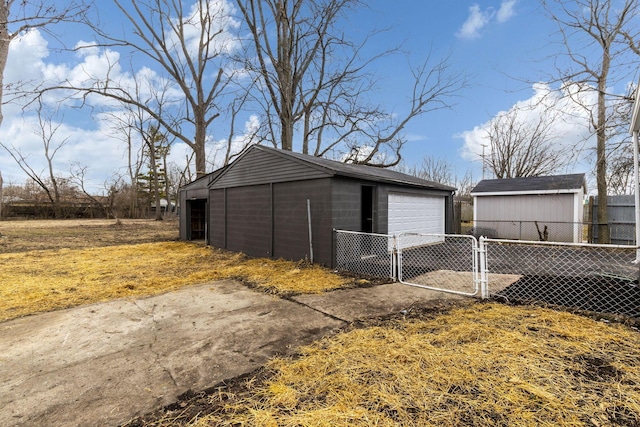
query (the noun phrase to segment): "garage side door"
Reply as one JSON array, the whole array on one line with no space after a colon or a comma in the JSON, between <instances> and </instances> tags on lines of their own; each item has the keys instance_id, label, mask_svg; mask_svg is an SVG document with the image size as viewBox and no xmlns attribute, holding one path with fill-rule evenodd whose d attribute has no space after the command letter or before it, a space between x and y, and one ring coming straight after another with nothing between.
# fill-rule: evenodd
<instances>
[{"instance_id":1,"label":"garage side door","mask_svg":"<svg viewBox=\"0 0 640 427\"><path fill-rule=\"evenodd\" d=\"M436 196L425 196L401 193L389 193L388 204L388 233L398 235L403 233L424 234L444 234L445 230L445 198ZM405 237L399 242L403 248L410 247L419 246L443 241L444 237L423 237L415 236L413 237Z\"/></svg>"}]
</instances>

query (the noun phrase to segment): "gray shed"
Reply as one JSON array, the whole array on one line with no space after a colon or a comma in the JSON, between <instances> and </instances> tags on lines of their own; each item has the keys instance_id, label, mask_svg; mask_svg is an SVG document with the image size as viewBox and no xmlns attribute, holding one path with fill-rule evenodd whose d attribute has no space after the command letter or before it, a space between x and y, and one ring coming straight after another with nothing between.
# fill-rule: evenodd
<instances>
[{"instance_id":1,"label":"gray shed","mask_svg":"<svg viewBox=\"0 0 640 427\"><path fill-rule=\"evenodd\" d=\"M519 178L482 180L471 191L474 204L474 227L477 233L505 239L536 240L545 240L561 242L582 242L583 238L582 226L584 199L586 187L584 174L561 175Z\"/></svg>"},{"instance_id":2,"label":"gray shed","mask_svg":"<svg viewBox=\"0 0 640 427\"><path fill-rule=\"evenodd\" d=\"M452 227L452 204L454 188L386 169L360 165L347 164L307 155L255 145L245 150L235 161L207 182L206 216L208 242L212 246L245 253L251 256L299 260L310 256L309 225L308 206L310 211L314 261L329 266L333 266L333 229L379 233L419 232L442 233L449 232ZM189 232L182 230L194 221L187 216L194 211L193 207L181 213L181 237L188 238ZM189 191L198 191L195 201L200 198L203 184L196 181L185 188L185 200L189 200Z\"/></svg>"}]
</instances>

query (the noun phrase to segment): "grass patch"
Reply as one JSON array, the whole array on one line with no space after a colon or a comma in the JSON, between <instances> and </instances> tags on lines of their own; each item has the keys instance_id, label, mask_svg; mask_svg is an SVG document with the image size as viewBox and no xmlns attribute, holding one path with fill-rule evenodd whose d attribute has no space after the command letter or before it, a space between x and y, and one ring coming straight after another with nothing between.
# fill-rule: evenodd
<instances>
[{"instance_id":1,"label":"grass patch","mask_svg":"<svg viewBox=\"0 0 640 427\"><path fill-rule=\"evenodd\" d=\"M141 219L124 219L117 222L112 219L66 219L56 220L0 221L0 253L11 253L37 250L71 248L76 249L90 247L169 241L178 239L178 224L176 219L160 221Z\"/></svg>"},{"instance_id":2,"label":"grass patch","mask_svg":"<svg viewBox=\"0 0 640 427\"><path fill-rule=\"evenodd\" d=\"M244 380L241 390L221 389L206 397L209 415L180 420L180 410L169 412L152 422L137 424L151 426L448 426L638 426L640 420L640 333L626 326L606 324L576 315L541 308L504 306L496 303L479 303L455 309L438 317L430 315L399 319L345 332L302 348L298 358L276 358L267 365L266 380Z\"/></svg>"},{"instance_id":3,"label":"grass patch","mask_svg":"<svg viewBox=\"0 0 640 427\"><path fill-rule=\"evenodd\" d=\"M318 266L305 266L290 261L263 259L250 259L241 254L219 250L188 242L161 242L130 245L122 245L74 249L39 250L25 252L0 254L2 273L0 277L0 321L35 313L48 311L125 297L147 296L171 291L184 286L228 278L240 279L273 293L287 294L320 292L346 286L350 281Z\"/></svg>"}]
</instances>

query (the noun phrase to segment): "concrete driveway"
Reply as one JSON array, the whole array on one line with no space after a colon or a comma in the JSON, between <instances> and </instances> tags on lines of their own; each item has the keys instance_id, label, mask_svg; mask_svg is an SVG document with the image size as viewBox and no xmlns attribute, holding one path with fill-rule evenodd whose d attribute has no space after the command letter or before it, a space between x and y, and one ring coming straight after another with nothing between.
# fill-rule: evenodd
<instances>
[{"instance_id":1,"label":"concrete driveway","mask_svg":"<svg viewBox=\"0 0 640 427\"><path fill-rule=\"evenodd\" d=\"M456 298L450 294L444 294L398 284L393 284L361 289L341 290L318 295L302 295L291 301L263 294L232 280L184 288L176 292L135 300L119 300L37 315L0 323L0 426L116 426L138 416L176 401L178 396L189 390L203 390L219 382L255 370L273 356L292 353L295 348L332 333L355 319L385 315L435 299Z\"/></svg>"}]
</instances>

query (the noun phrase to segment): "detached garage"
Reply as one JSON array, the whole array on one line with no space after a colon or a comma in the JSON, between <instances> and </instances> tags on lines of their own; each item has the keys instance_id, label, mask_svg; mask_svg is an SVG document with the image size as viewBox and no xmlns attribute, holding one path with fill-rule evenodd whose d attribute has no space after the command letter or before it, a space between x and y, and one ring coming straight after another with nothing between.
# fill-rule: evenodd
<instances>
[{"instance_id":1,"label":"detached garage","mask_svg":"<svg viewBox=\"0 0 640 427\"><path fill-rule=\"evenodd\" d=\"M298 260L310 257L310 249L313 245L314 262L333 267L333 229L379 233L383 234L400 232L445 233L452 229L452 209L454 188L386 169L342 163L307 155L260 146L251 146L208 184L207 208L208 240L212 246L246 253L251 256Z\"/></svg>"},{"instance_id":2,"label":"detached garage","mask_svg":"<svg viewBox=\"0 0 640 427\"><path fill-rule=\"evenodd\" d=\"M474 206L474 228L476 233L490 237L536 241L541 240L560 242L582 242L583 203L586 187L584 174L571 174L551 176L484 180L480 181L472 191Z\"/></svg>"}]
</instances>

